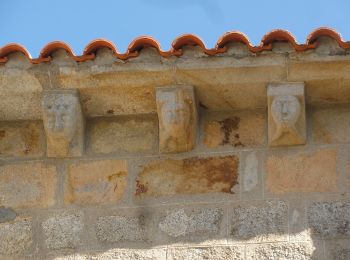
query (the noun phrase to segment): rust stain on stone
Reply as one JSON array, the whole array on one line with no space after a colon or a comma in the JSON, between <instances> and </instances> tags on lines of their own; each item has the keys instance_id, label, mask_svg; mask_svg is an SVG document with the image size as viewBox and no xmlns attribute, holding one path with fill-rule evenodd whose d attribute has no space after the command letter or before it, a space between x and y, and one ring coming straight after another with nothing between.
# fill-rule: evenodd
<instances>
[{"instance_id":1,"label":"rust stain on stone","mask_svg":"<svg viewBox=\"0 0 350 260\"><path fill-rule=\"evenodd\" d=\"M170 160L155 161L150 163L142 169L136 181L136 196L145 196L156 197L179 194L197 194L214 192L233 193L232 188L237 184L238 174L238 166L239 162L237 157L232 155L233 156L213 157L208 157L204 158L194 157L181 160Z\"/></svg>"},{"instance_id":2,"label":"rust stain on stone","mask_svg":"<svg viewBox=\"0 0 350 260\"><path fill-rule=\"evenodd\" d=\"M118 179L121 177L125 177L127 174L128 173L124 171L120 171L114 174L110 175L107 177L109 182L115 182L114 187L114 192L117 190L118 186Z\"/></svg>"},{"instance_id":3,"label":"rust stain on stone","mask_svg":"<svg viewBox=\"0 0 350 260\"><path fill-rule=\"evenodd\" d=\"M23 134L24 138L25 148L23 152L26 154L28 154L39 142L39 135L35 129L31 126L28 126L27 132L26 130Z\"/></svg>"},{"instance_id":4,"label":"rust stain on stone","mask_svg":"<svg viewBox=\"0 0 350 260\"><path fill-rule=\"evenodd\" d=\"M222 142L223 145L231 143L230 142L230 138L233 131L238 129L239 127L240 118L235 116L234 117L223 119L225 120L219 121L219 122L221 126L221 130L222 130L224 134L224 138Z\"/></svg>"},{"instance_id":5,"label":"rust stain on stone","mask_svg":"<svg viewBox=\"0 0 350 260\"><path fill-rule=\"evenodd\" d=\"M139 180L136 180L136 193L134 194L139 195L143 193L146 193L148 189L147 186L146 187L143 183L142 185Z\"/></svg>"},{"instance_id":6,"label":"rust stain on stone","mask_svg":"<svg viewBox=\"0 0 350 260\"><path fill-rule=\"evenodd\" d=\"M0 130L0 138L1 138L5 137L6 133L6 131L4 130Z\"/></svg>"}]
</instances>

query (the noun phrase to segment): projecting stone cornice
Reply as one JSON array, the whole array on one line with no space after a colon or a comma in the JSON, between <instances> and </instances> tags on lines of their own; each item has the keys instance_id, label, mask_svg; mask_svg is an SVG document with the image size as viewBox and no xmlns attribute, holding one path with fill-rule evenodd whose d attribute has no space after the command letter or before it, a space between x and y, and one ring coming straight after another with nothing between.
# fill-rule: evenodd
<instances>
[{"instance_id":1,"label":"projecting stone cornice","mask_svg":"<svg viewBox=\"0 0 350 260\"><path fill-rule=\"evenodd\" d=\"M99 49L95 59L81 63L74 61L63 49L53 53L51 62L32 65L24 55L18 52L9 55L7 63L0 65L0 120L15 120L42 119L41 104L43 91L51 89L79 89L83 111L86 117L144 114L157 114L156 88L166 86L176 85L193 86L199 106L210 111L222 111L261 108L267 108L266 88L269 83L278 82L305 82L305 106L323 106L350 102L350 51L340 47L334 39L320 36L317 49L298 52L287 43L274 43L272 50L255 53L250 52L244 44L236 43L229 45L227 53L211 56L206 55L197 47L184 47L184 54L180 57L162 58L154 48L144 48L138 57L123 61L117 59L109 49Z\"/></svg>"}]
</instances>

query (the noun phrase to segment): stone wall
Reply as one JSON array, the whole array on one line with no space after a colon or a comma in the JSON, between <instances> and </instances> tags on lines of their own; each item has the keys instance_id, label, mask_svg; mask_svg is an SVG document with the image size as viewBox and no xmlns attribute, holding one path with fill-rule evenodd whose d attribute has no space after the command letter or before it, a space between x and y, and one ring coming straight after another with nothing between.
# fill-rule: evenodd
<instances>
[{"instance_id":1,"label":"stone wall","mask_svg":"<svg viewBox=\"0 0 350 260\"><path fill-rule=\"evenodd\" d=\"M192 116L189 120L184 113L175 117L185 125L193 124L196 128L177 128L158 125L160 117L166 117L167 113L153 103L154 111L144 114L94 116L90 115L84 119L84 143L81 155L49 156L47 142L49 133L45 121L34 119L2 121L0 127L0 259L241 259L350 259L350 144L349 131L350 109L347 103L317 106L306 103L306 144L283 146L270 146L268 138L269 128L267 102L265 96L266 106L246 109L238 106L223 110L213 111L202 105L198 109L198 121ZM175 143L170 153L159 150L169 138ZM173 151L184 147L183 142L192 143L183 151ZM305 89L306 93L314 86L306 82ZM183 110L183 104L168 98Z\"/></svg>"},{"instance_id":2,"label":"stone wall","mask_svg":"<svg viewBox=\"0 0 350 260\"><path fill-rule=\"evenodd\" d=\"M46 158L43 126L41 122L2 123L0 130L1 134L2 160L0 170L1 207L0 212L0 252L3 258L15 255L31 258L42 259L54 258L93 259L98 256L102 259L167 259L259 259L275 259L281 257L292 259L308 259L312 256L335 255L333 259L347 259L350 251L350 158L347 144L336 142L348 132L343 124L350 116L343 107L312 110L310 114L309 143L303 146L270 148L266 143L265 118L264 111L234 111L229 113L201 114L200 132L196 148L190 152L172 155L161 155L157 152L158 133L154 118L124 118L118 122L105 119L88 121L86 154L79 158ZM239 123L228 132L235 137L226 142L225 129L219 126L229 119Z\"/></svg>"}]
</instances>

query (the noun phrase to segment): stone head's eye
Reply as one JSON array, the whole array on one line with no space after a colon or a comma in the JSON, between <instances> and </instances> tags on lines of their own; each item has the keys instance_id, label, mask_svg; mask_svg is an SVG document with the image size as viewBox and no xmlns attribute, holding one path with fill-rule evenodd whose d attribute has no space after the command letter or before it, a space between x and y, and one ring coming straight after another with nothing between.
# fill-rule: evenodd
<instances>
[{"instance_id":1,"label":"stone head's eye","mask_svg":"<svg viewBox=\"0 0 350 260\"><path fill-rule=\"evenodd\" d=\"M49 105L48 104L47 109L51 109L52 107L53 106Z\"/></svg>"}]
</instances>

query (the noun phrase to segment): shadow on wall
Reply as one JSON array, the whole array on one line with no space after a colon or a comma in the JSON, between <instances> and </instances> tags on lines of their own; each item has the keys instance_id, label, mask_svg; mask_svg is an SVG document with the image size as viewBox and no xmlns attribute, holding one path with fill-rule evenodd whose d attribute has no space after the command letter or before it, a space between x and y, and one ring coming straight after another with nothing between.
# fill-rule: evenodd
<instances>
[{"instance_id":1,"label":"shadow on wall","mask_svg":"<svg viewBox=\"0 0 350 260\"><path fill-rule=\"evenodd\" d=\"M51 218L43 222L43 228L46 238L45 244L49 248L48 259L345 259L350 259L350 198L337 200L337 202L316 202L309 202L305 197L288 200L256 200L244 202L177 205L171 205L151 206L143 205L138 208L110 209L102 213L96 209L84 210L84 214L66 214ZM83 220L87 223L95 223L88 226L83 226ZM82 235L84 228L86 235Z\"/></svg>"}]
</instances>

